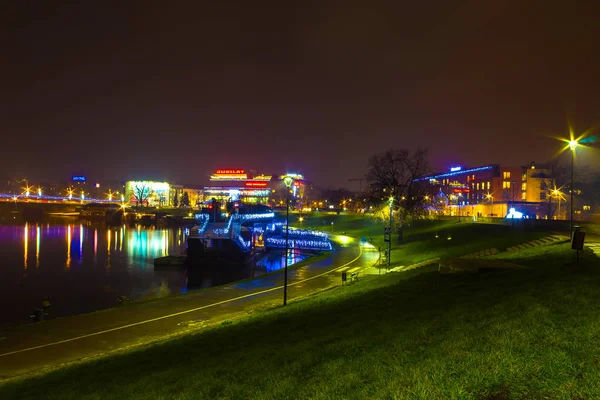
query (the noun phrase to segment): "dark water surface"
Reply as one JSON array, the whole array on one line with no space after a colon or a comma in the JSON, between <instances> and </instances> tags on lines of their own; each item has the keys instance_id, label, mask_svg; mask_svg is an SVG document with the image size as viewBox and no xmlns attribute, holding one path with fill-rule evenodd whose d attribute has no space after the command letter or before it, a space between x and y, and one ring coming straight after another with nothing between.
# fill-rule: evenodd
<instances>
[{"instance_id":1,"label":"dark water surface","mask_svg":"<svg viewBox=\"0 0 600 400\"><path fill-rule=\"evenodd\" d=\"M185 248L186 232L185 228L161 229L134 227L107 227L101 224L89 225L76 219L57 223L29 223L18 225L0 225L0 302L2 306L0 314L0 324L11 322L27 322L33 308L38 308L44 296L50 296L52 301L50 312L52 317L78 314L115 306L119 296L127 296L133 299L163 295L169 293L178 293L186 290L186 275L184 271L154 271L153 262L154 258L170 254L181 254Z\"/></svg>"},{"instance_id":2,"label":"dark water surface","mask_svg":"<svg viewBox=\"0 0 600 400\"><path fill-rule=\"evenodd\" d=\"M49 318L85 313L116 306L120 296L126 296L133 300L187 292L192 289L209 287L267 273L281 268L284 262L283 256L274 254L260 260L255 267L226 271L208 268L197 269L189 274L184 270L154 271L154 259L161 256L182 254L185 250L188 230L184 228L153 228L121 226L109 227L102 224L92 224L72 218L40 223L0 224L0 324L27 323L34 308L39 308L44 297L49 295L52 302ZM298 254L290 254L289 265L306 258Z\"/></svg>"}]
</instances>

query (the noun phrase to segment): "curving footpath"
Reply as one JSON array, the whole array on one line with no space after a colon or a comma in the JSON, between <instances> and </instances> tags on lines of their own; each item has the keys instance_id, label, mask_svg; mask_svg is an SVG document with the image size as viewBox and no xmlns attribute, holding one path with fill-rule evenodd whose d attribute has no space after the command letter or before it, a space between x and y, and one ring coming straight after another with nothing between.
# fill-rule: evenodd
<instances>
[{"instance_id":1,"label":"curving footpath","mask_svg":"<svg viewBox=\"0 0 600 400\"><path fill-rule=\"evenodd\" d=\"M202 327L249 314L255 310L269 308L281 305L283 288L283 272L256 279L142 303L132 303L126 306L71 317L63 318L11 328L0 331L0 381L16 377L45 371L78 361L94 358L136 346L197 330ZM359 246L343 247L326 259L288 271L288 299L293 300L310 295L341 283L341 271L357 271L371 266L378 256L377 252L363 251Z\"/></svg>"}]
</instances>

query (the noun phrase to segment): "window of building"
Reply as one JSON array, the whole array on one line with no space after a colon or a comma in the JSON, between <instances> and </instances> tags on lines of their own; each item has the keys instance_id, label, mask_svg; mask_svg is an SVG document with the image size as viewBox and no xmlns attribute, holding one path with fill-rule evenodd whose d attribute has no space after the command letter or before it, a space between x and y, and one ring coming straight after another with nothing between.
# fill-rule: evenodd
<instances>
[{"instance_id":1,"label":"window of building","mask_svg":"<svg viewBox=\"0 0 600 400\"><path fill-rule=\"evenodd\" d=\"M487 183L487 190L490 190L490 185L491 185L489 181Z\"/></svg>"},{"instance_id":2,"label":"window of building","mask_svg":"<svg viewBox=\"0 0 600 400\"><path fill-rule=\"evenodd\" d=\"M480 186L478 182L476 185L476 190L479 190Z\"/></svg>"},{"instance_id":3,"label":"window of building","mask_svg":"<svg viewBox=\"0 0 600 400\"><path fill-rule=\"evenodd\" d=\"M503 184L503 188L505 189L509 189L510 187L510 181L504 181Z\"/></svg>"},{"instance_id":4,"label":"window of building","mask_svg":"<svg viewBox=\"0 0 600 400\"><path fill-rule=\"evenodd\" d=\"M510 179L510 173L509 171L505 171L504 173L503 171L503 178L506 179Z\"/></svg>"},{"instance_id":5,"label":"window of building","mask_svg":"<svg viewBox=\"0 0 600 400\"><path fill-rule=\"evenodd\" d=\"M522 193L522 200L523 200L525 201L527 197L526 194L526 193L524 190Z\"/></svg>"},{"instance_id":6,"label":"window of building","mask_svg":"<svg viewBox=\"0 0 600 400\"><path fill-rule=\"evenodd\" d=\"M527 186L525 181L524 183L523 181L522 186L522 190L525 191L526 191Z\"/></svg>"},{"instance_id":7,"label":"window of building","mask_svg":"<svg viewBox=\"0 0 600 400\"><path fill-rule=\"evenodd\" d=\"M540 194L540 200L546 200L546 191L541 191Z\"/></svg>"},{"instance_id":8,"label":"window of building","mask_svg":"<svg viewBox=\"0 0 600 400\"><path fill-rule=\"evenodd\" d=\"M592 208L588 205L584 205L583 208L584 211L590 211L591 209Z\"/></svg>"}]
</instances>

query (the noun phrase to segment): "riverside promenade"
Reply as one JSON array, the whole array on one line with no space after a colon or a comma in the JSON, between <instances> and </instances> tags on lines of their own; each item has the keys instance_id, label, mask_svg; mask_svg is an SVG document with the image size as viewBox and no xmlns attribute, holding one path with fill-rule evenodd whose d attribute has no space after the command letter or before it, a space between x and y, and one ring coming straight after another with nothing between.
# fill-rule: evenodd
<instances>
[{"instance_id":1,"label":"riverside promenade","mask_svg":"<svg viewBox=\"0 0 600 400\"><path fill-rule=\"evenodd\" d=\"M99 357L126 349L194 331L229 320L245 316L255 311L281 306L283 296L283 270L263 277L199 291L145 302L134 303L97 312L52 320L0 330L0 381L46 371L76 362ZM292 301L341 284L341 271L355 272L372 266L378 257L378 252L366 250L354 244L339 249L328 258L288 271L288 298Z\"/></svg>"}]
</instances>

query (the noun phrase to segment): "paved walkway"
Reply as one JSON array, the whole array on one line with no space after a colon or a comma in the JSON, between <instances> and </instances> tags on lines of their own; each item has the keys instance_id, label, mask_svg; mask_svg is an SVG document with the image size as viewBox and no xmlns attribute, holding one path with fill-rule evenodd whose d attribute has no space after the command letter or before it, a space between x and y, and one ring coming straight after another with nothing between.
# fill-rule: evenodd
<instances>
[{"instance_id":1,"label":"paved walkway","mask_svg":"<svg viewBox=\"0 0 600 400\"><path fill-rule=\"evenodd\" d=\"M0 330L0 380L50 369L79 360L91 358L129 347L147 343L194 330L229 319L246 315L256 310L281 305L283 293L283 272L253 280L143 303L132 303L125 306L92 313ZM366 251L355 245L340 249L324 260L288 272L288 300L294 300L340 284L342 270L354 272L371 266L378 257L378 252Z\"/></svg>"}]
</instances>

